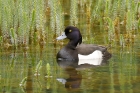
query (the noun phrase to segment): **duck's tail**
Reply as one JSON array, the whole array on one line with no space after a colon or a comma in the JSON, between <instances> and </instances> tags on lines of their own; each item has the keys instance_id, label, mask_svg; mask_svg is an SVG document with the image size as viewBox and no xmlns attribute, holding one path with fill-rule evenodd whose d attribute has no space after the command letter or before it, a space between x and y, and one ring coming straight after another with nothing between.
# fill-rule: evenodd
<instances>
[{"instance_id":1,"label":"duck's tail","mask_svg":"<svg viewBox=\"0 0 140 93\"><path fill-rule=\"evenodd\" d=\"M105 46L100 46L100 50L102 51L103 55L103 59L108 59L112 57L112 54L108 52L108 49L112 47L111 46L103 47Z\"/></svg>"}]
</instances>

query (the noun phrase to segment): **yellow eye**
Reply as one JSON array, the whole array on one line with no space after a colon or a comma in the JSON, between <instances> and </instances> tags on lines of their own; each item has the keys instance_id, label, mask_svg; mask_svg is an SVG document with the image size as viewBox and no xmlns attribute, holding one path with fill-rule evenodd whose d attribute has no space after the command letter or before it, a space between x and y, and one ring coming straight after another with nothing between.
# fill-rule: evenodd
<instances>
[{"instance_id":1,"label":"yellow eye","mask_svg":"<svg viewBox=\"0 0 140 93\"><path fill-rule=\"evenodd\" d=\"M72 32L72 30L69 30L69 32Z\"/></svg>"}]
</instances>

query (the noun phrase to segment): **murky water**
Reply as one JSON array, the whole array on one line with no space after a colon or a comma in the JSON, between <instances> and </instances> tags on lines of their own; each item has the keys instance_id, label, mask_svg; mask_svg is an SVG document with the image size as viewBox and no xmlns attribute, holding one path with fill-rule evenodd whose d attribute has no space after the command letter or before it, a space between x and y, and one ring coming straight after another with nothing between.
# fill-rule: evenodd
<instances>
[{"instance_id":1,"label":"murky water","mask_svg":"<svg viewBox=\"0 0 140 93\"><path fill-rule=\"evenodd\" d=\"M140 49L139 44L140 36L136 35L135 39L133 43L133 44L125 46L124 48L120 47L116 41L116 45L110 48L109 50L112 54L112 58L107 61L105 59L101 65L97 66L85 65L81 65L75 68L67 68L68 63L64 62L59 62L59 64L57 63L56 58L56 53L64 46L62 42L55 42L55 40L50 38L43 47L38 45L32 46L31 45L27 51L26 50L25 52L23 48L16 50L18 49L11 49L1 48L0 57L0 93L25 93L23 92L30 93L85 93L140 93L140 67ZM106 45L104 39L107 35L105 31L98 30L97 26L97 30L92 28L91 27L90 34L85 34L84 30L87 30L80 28L84 31L82 31L84 42L89 43L93 43ZM38 70L37 74L36 71L36 67L40 60L42 60L42 64ZM77 65L77 63L76 62L71 65ZM94 43L93 40L93 35L94 37ZM68 41L66 40L65 44Z\"/></svg>"}]
</instances>

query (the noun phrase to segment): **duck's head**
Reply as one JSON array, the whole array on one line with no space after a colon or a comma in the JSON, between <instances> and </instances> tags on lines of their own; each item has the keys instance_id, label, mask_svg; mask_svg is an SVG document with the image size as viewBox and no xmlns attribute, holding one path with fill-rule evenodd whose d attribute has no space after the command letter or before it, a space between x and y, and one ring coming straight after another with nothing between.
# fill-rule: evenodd
<instances>
[{"instance_id":1,"label":"duck's head","mask_svg":"<svg viewBox=\"0 0 140 93\"><path fill-rule=\"evenodd\" d=\"M75 46L77 46L78 42L80 45L82 42L82 36L78 28L73 26L69 26L65 28L64 33L60 36L55 39L60 40L67 38L71 41L69 42Z\"/></svg>"}]
</instances>

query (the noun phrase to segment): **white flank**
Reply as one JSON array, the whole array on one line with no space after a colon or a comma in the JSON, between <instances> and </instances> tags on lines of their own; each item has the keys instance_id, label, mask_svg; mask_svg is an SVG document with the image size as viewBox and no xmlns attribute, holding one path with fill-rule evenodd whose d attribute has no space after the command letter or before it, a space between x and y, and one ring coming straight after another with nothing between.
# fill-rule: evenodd
<instances>
[{"instance_id":1,"label":"white flank","mask_svg":"<svg viewBox=\"0 0 140 93\"><path fill-rule=\"evenodd\" d=\"M78 54L79 60L78 65L85 64L96 65L100 65L102 61L102 57L103 55L101 51L97 50L92 53L93 54L87 55L82 55Z\"/></svg>"}]
</instances>

